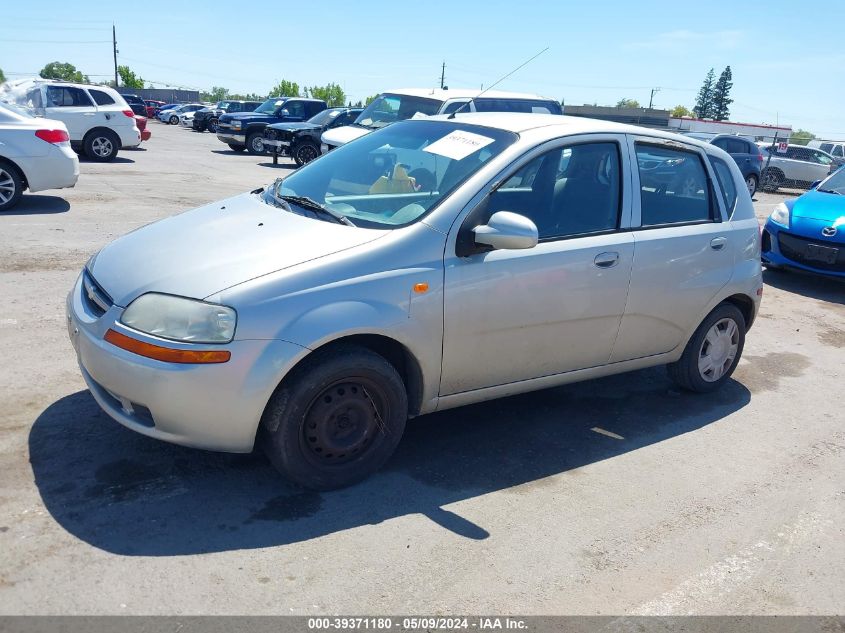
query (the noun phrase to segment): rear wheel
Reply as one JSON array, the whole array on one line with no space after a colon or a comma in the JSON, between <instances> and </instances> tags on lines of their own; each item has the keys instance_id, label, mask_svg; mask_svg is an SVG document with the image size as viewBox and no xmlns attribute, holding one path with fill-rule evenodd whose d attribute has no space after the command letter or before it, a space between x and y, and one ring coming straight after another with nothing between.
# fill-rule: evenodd
<instances>
[{"instance_id":1,"label":"rear wheel","mask_svg":"<svg viewBox=\"0 0 845 633\"><path fill-rule=\"evenodd\" d=\"M745 179L748 190L752 199L756 192L758 184L758 177L754 174L749 174Z\"/></svg>"},{"instance_id":2,"label":"rear wheel","mask_svg":"<svg viewBox=\"0 0 845 633\"><path fill-rule=\"evenodd\" d=\"M784 174L779 169L773 168L767 168L763 174L763 187L764 191L768 191L775 192L784 181Z\"/></svg>"},{"instance_id":3,"label":"rear wheel","mask_svg":"<svg viewBox=\"0 0 845 633\"><path fill-rule=\"evenodd\" d=\"M117 155L120 143L119 139L115 133L109 130L96 130L89 133L85 138L83 142L83 150L86 157L93 161L102 162L112 161Z\"/></svg>"},{"instance_id":4,"label":"rear wheel","mask_svg":"<svg viewBox=\"0 0 845 633\"><path fill-rule=\"evenodd\" d=\"M216 132L217 124L217 120L215 119L209 119L206 124L206 128L209 132L214 133Z\"/></svg>"},{"instance_id":5,"label":"rear wheel","mask_svg":"<svg viewBox=\"0 0 845 633\"><path fill-rule=\"evenodd\" d=\"M247 151L251 154L265 154L265 147L263 143L263 135L258 132L253 132L247 136L246 145Z\"/></svg>"},{"instance_id":6,"label":"rear wheel","mask_svg":"<svg viewBox=\"0 0 845 633\"><path fill-rule=\"evenodd\" d=\"M13 207L19 202L23 192L23 180L21 175L17 168L8 163L0 161L0 211L4 211Z\"/></svg>"},{"instance_id":7,"label":"rear wheel","mask_svg":"<svg viewBox=\"0 0 845 633\"><path fill-rule=\"evenodd\" d=\"M395 368L380 355L359 346L345 346L316 352L284 380L268 404L261 421L262 445L273 465L289 479L305 488L323 490L345 487L363 479L380 468L393 453L403 434L408 412L407 395L401 378Z\"/></svg>"},{"instance_id":8,"label":"rear wheel","mask_svg":"<svg viewBox=\"0 0 845 633\"><path fill-rule=\"evenodd\" d=\"M313 141L304 141L298 144L297 144L293 151L293 156L294 160L299 167L310 162L320 156L320 149Z\"/></svg>"},{"instance_id":9,"label":"rear wheel","mask_svg":"<svg viewBox=\"0 0 845 633\"><path fill-rule=\"evenodd\" d=\"M669 375L678 385L687 390L702 393L716 390L729 379L739 361L744 347L746 324L742 313L734 304L724 303L716 307L700 325L692 336L679 360L667 366Z\"/></svg>"}]
</instances>

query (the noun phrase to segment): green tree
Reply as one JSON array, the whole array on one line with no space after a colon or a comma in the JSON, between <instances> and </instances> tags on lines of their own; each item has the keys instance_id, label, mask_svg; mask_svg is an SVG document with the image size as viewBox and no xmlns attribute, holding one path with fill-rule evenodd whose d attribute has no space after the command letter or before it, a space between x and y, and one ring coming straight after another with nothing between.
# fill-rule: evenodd
<instances>
[{"instance_id":1,"label":"green tree","mask_svg":"<svg viewBox=\"0 0 845 633\"><path fill-rule=\"evenodd\" d=\"M227 88L217 86L213 86L209 92L201 91L200 98L202 101L215 102L227 99L233 98L230 94Z\"/></svg>"},{"instance_id":2,"label":"green tree","mask_svg":"<svg viewBox=\"0 0 845 633\"><path fill-rule=\"evenodd\" d=\"M143 79L130 70L128 66L118 66L118 73L122 86L123 87L133 89L143 89L145 84Z\"/></svg>"},{"instance_id":3,"label":"green tree","mask_svg":"<svg viewBox=\"0 0 845 633\"><path fill-rule=\"evenodd\" d=\"M283 79L269 92L273 96L278 96L297 97L301 96L299 84L285 79Z\"/></svg>"},{"instance_id":4,"label":"green tree","mask_svg":"<svg viewBox=\"0 0 845 633\"><path fill-rule=\"evenodd\" d=\"M714 75L714 70L712 67L706 76L703 84L698 94L693 111L698 118L713 118Z\"/></svg>"},{"instance_id":5,"label":"green tree","mask_svg":"<svg viewBox=\"0 0 845 633\"><path fill-rule=\"evenodd\" d=\"M330 83L325 86L315 86L310 88L306 88L306 94L312 98L325 100L329 107L333 107L342 106L346 100L346 96L342 88L338 84Z\"/></svg>"},{"instance_id":6,"label":"green tree","mask_svg":"<svg viewBox=\"0 0 845 633\"><path fill-rule=\"evenodd\" d=\"M47 64L39 73L42 78L49 79L54 79L77 83L89 83L88 77L77 70L75 66L69 63L56 61Z\"/></svg>"},{"instance_id":7,"label":"green tree","mask_svg":"<svg viewBox=\"0 0 845 633\"><path fill-rule=\"evenodd\" d=\"M816 137L813 133L799 128L798 130L793 131L789 138L789 143L803 145L807 145L809 141L815 139Z\"/></svg>"},{"instance_id":8,"label":"green tree","mask_svg":"<svg viewBox=\"0 0 845 633\"><path fill-rule=\"evenodd\" d=\"M729 96L733 85L732 80L732 74L730 66L727 66L721 74L715 86L713 94L713 107L712 118L718 121L723 121L728 119L730 115L730 105L733 101Z\"/></svg>"},{"instance_id":9,"label":"green tree","mask_svg":"<svg viewBox=\"0 0 845 633\"><path fill-rule=\"evenodd\" d=\"M0 83L2 83L6 81L6 78L1 68L0 71Z\"/></svg>"},{"instance_id":10,"label":"green tree","mask_svg":"<svg viewBox=\"0 0 845 633\"><path fill-rule=\"evenodd\" d=\"M641 106L637 100L633 99L623 98L618 101L615 107L620 108L640 108Z\"/></svg>"},{"instance_id":11,"label":"green tree","mask_svg":"<svg viewBox=\"0 0 845 633\"><path fill-rule=\"evenodd\" d=\"M677 118L684 117L692 117L693 113L689 109L682 105L677 105L671 110L670 115Z\"/></svg>"},{"instance_id":12,"label":"green tree","mask_svg":"<svg viewBox=\"0 0 845 633\"><path fill-rule=\"evenodd\" d=\"M374 101L379 97L379 93L374 95L370 96L365 99L363 105L367 106Z\"/></svg>"}]
</instances>

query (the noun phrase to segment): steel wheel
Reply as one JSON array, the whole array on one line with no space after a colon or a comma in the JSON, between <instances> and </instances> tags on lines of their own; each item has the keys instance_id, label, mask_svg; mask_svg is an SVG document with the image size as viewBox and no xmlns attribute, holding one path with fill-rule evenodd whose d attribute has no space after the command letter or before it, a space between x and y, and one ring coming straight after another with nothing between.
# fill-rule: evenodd
<instances>
[{"instance_id":1,"label":"steel wheel","mask_svg":"<svg viewBox=\"0 0 845 633\"><path fill-rule=\"evenodd\" d=\"M99 136L92 139L91 146L92 150L97 157L104 158L111 156L114 151L114 146L112 142L109 138L104 136L100 137Z\"/></svg>"},{"instance_id":2,"label":"steel wheel","mask_svg":"<svg viewBox=\"0 0 845 633\"><path fill-rule=\"evenodd\" d=\"M717 382L732 365L736 357L739 346L739 328L734 320L730 318L723 318L715 323L707 332L700 348L698 358L698 369L702 379L708 382Z\"/></svg>"},{"instance_id":3,"label":"steel wheel","mask_svg":"<svg viewBox=\"0 0 845 633\"><path fill-rule=\"evenodd\" d=\"M15 179L9 170L0 165L0 206L8 204L15 196L18 190Z\"/></svg>"},{"instance_id":4,"label":"steel wheel","mask_svg":"<svg viewBox=\"0 0 845 633\"><path fill-rule=\"evenodd\" d=\"M752 199L756 192L757 186L757 178L751 173L746 179L746 184L750 195Z\"/></svg>"},{"instance_id":5,"label":"steel wheel","mask_svg":"<svg viewBox=\"0 0 845 633\"><path fill-rule=\"evenodd\" d=\"M302 441L311 460L322 465L333 465L346 463L364 454L378 433L383 433L387 399L381 387L371 380L357 377L335 383L322 391L309 405L302 428Z\"/></svg>"}]
</instances>

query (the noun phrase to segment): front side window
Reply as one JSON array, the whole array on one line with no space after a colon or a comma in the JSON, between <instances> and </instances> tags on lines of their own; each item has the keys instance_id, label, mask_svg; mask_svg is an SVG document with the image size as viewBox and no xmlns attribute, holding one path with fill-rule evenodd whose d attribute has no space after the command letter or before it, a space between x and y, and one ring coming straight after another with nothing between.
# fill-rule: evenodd
<instances>
[{"instance_id":1,"label":"front side window","mask_svg":"<svg viewBox=\"0 0 845 633\"><path fill-rule=\"evenodd\" d=\"M728 165L722 159L710 156L709 159L719 185L728 216L732 216L737 200L737 190L732 173Z\"/></svg>"},{"instance_id":2,"label":"front side window","mask_svg":"<svg viewBox=\"0 0 845 633\"><path fill-rule=\"evenodd\" d=\"M833 148L833 144L831 143L824 143L820 145L820 149L823 151L830 153L832 148Z\"/></svg>"},{"instance_id":3,"label":"front side window","mask_svg":"<svg viewBox=\"0 0 845 633\"><path fill-rule=\"evenodd\" d=\"M115 103L112 97L106 93L102 91L93 89L89 89L89 93L94 100L97 105L111 105Z\"/></svg>"},{"instance_id":4,"label":"front side window","mask_svg":"<svg viewBox=\"0 0 845 633\"><path fill-rule=\"evenodd\" d=\"M405 121L357 139L354 143L344 145L299 169L269 188L265 196L266 202L309 217L325 219L325 213L302 207L296 200L305 197L343 216L356 225L367 228L391 229L416 222L450 194L458 185L475 173L517 139L515 134L500 130L463 124L456 121Z\"/></svg>"},{"instance_id":5,"label":"front side window","mask_svg":"<svg viewBox=\"0 0 845 633\"><path fill-rule=\"evenodd\" d=\"M812 151L811 156L813 161L825 165L830 165L834 160L828 155L818 151Z\"/></svg>"},{"instance_id":6,"label":"front side window","mask_svg":"<svg viewBox=\"0 0 845 633\"><path fill-rule=\"evenodd\" d=\"M287 110L287 116L294 118L304 118L305 114L305 107L303 103L298 101L291 102L287 102L282 110Z\"/></svg>"},{"instance_id":7,"label":"front side window","mask_svg":"<svg viewBox=\"0 0 845 633\"><path fill-rule=\"evenodd\" d=\"M843 157L843 146L841 145L837 145L832 149L834 150L827 152L830 153L836 157Z\"/></svg>"},{"instance_id":8,"label":"front side window","mask_svg":"<svg viewBox=\"0 0 845 633\"><path fill-rule=\"evenodd\" d=\"M383 127L397 121L413 118L417 114L429 116L437 113L443 102L439 99L393 94L382 94L366 107L356 120L355 124L374 129Z\"/></svg>"},{"instance_id":9,"label":"front side window","mask_svg":"<svg viewBox=\"0 0 845 633\"><path fill-rule=\"evenodd\" d=\"M615 230L618 226L621 197L620 156L618 145L612 142L601 142L575 145L550 151L534 159L510 177L490 198L487 210L488 217L497 211L506 210L520 214L532 220L538 228L539 239L543 240Z\"/></svg>"},{"instance_id":10,"label":"front side window","mask_svg":"<svg viewBox=\"0 0 845 633\"><path fill-rule=\"evenodd\" d=\"M713 219L710 200L708 181L704 165L698 153L661 146L636 143L636 150L641 192L641 226L650 226L709 221Z\"/></svg>"},{"instance_id":11,"label":"front side window","mask_svg":"<svg viewBox=\"0 0 845 633\"><path fill-rule=\"evenodd\" d=\"M47 107L88 107L92 105L91 101L85 91L79 88L69 87L47 86Z\"/></svg>"}]
</instances>

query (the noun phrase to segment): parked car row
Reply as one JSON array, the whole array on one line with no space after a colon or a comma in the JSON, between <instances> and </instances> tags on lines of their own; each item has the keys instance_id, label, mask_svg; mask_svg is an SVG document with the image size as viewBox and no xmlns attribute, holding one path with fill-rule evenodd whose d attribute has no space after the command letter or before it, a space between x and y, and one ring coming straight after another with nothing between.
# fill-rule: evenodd
<instances>
[{"instance_id":1,"label":"parked car row","mask_svg":"<svg viewBox=\"0 0 845 633\"><path fill-rule=\"evenodd\" d=\"M765 158L765 162L763 174L763 187L767 190L775 191L782 186L789 186L806 189L811 187L812 183L820 181L839 168L839 164L835 158L822 150L795 144L789 144L784 148L761 142L760 146Z\"/></svg>"},{"instance_id":2,"label":"parked car row","mask_svg":"<svg viewBox=\"0 0 845 633\"><path fill-rule=\"evenodd\" d=\"M242 112L251 112L260 106L262 102L254 101L232 100L224 100L218 102L213 106L197 111L193 119L192 128L199 132L207 131L215 133L217 128L217 123L220 116L224 114L232 114Z\"/></svg>"}]
</instances>

